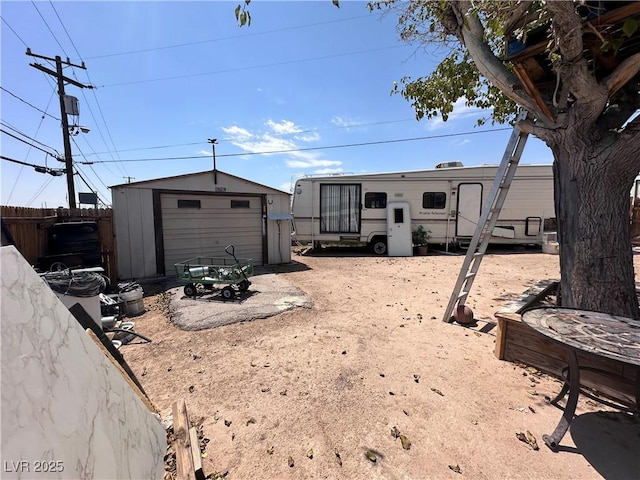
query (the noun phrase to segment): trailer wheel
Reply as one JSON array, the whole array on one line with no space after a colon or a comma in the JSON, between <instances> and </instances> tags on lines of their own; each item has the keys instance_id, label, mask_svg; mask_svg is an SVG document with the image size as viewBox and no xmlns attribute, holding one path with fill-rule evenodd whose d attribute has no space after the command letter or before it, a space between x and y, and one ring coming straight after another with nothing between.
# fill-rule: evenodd
<instances>
[{"instance_id":1,"label":"trailer wheel","mask_svg":"<svg viewBox=\"0 0 640 480\"><path fill-rule=\"evenodd\" d=\"M224 299L230 299L234 298L235 294L234 290L231 286L227 286L222 289L221 294Z\"/></svg>"},{"instance_id":2,"label":"trailer wheel","mask_svg":"<svg viewBox=\"0 0 640 480\"><path fill-rule=\"evenodd\" d=\"M242 292L244 292L248 290L250 285L250 281L246 280L242 280L238 285L238 289Z\"/></svg>"},{"instance_id":3,"label":"trailer wheel","mask_svg":"<svg viewBox=\"0 0 640 480\"><path fill-rule=\"evenodd\" d=\"M188 284L184 286L184 294L188 297L195 297L197 293L197 289L195 285L191 283Z\"/></svg>"},{"instance_id":4,"label":"trailer wheel","mask_svg":"<svg viewBox=\"0 0 640 480\"><path fill-rule=\"evenodd\" d=\"M386 241L387 240L382 237L375 237L371 243L371 250L374 254L379 255L383 255L387 253L387 245Z\"/></svg>"}]
</instances>

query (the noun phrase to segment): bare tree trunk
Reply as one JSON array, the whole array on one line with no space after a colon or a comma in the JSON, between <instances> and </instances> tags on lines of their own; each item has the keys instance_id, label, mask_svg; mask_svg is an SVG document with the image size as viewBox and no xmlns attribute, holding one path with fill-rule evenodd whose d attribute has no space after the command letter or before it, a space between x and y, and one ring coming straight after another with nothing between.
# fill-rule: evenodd
<instances>
[{"instance_id":1,"label":"bare tree trunk","mask_svg":"<svg viewBox=\"0 0 640 480\"><path fill-rule=\"evenodd\" d=\"M547 142L554 152L555 201L560 249L561 285L561 305L640 319L640 313L636 291L630 233L629 198L634 179L638 172L634 171L633 162L625 161L616 150L616 145L603 145L604 141L596 142L597 134L593 131L572 132L558 131L554 142Z\"/></svg>"}]
</instances>

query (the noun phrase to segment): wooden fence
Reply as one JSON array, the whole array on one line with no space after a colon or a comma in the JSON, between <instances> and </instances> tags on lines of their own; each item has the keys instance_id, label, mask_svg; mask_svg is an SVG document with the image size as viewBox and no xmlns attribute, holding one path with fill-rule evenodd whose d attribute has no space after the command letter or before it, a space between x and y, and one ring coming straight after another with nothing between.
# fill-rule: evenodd
<instances>
[{"instance_id":1,"label":"wooden fence","mask_svg":"<svg viewBox=\"0 0 640 480\"><path fill-rule=\"evenodd\" d=\"M0 206L0 214L3 222L8 229L18 250L31 265L36 265L39 258L48 256L48 230L55 223L72 221L89 220L95 221L98 226L98 235L106 274L114 286L117 279L117 266L112 209L50 209L19 207Z\"/></svg>"}]
</instances>

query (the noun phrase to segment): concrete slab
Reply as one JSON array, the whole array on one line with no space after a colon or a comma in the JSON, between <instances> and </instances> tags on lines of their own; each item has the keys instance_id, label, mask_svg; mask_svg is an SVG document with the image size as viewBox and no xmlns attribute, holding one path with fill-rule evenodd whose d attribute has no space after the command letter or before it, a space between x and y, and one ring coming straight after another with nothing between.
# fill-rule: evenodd
<instances>
[{"instance_id":1,"label":"concrete slab","mask_svg":"<svg viewBox=\"0 0 640 480\"><path fill-rule=\"evenodd\" d=\"M313 303L310 297L276 273L264 273L249 278L252 283L248 291L244 292L238 292L234 299L224 300L220 294L220 290L216 288L212 293L205 293L195 298L185 297L182 286L170 288L171 297L170 304L173 323L178 327L184 330L201 330L246 321L269 317L294 308L311 308Z\"/></svg>"}]
</instances>

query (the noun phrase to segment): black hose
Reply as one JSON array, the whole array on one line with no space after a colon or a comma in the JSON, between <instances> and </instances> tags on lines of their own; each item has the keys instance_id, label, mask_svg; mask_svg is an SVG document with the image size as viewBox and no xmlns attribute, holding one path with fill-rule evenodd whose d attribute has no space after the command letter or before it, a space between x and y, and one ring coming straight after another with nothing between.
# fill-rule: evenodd
<instances>
[{"instance_id":1,"label":"black hose","mask_svg":"<svg viewBox=\"0 0 640 480\"><path fill-rule=\"evenodd\" d=\"M65 270L60 272L50 272L43 275L43 277L53 291L61 294L79 297L92 297L98 295L106 290L108 279L103 275L93 272L80 272L73 274Z\"/></svg>"}]
</instances>

